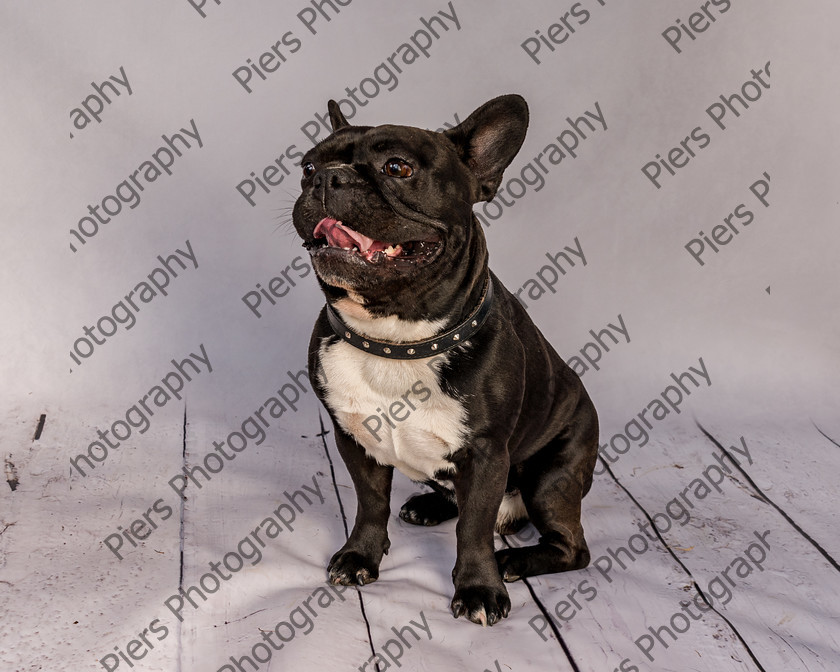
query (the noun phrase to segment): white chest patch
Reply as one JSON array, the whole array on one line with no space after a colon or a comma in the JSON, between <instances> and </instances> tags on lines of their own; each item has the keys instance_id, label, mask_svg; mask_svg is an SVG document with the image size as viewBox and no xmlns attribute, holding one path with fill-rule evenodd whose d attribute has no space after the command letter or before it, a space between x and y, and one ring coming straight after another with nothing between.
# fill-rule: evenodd
<instances>
[{"instance_id":1,"label":"white chest patch","mask_svg":"<svg viewBox=\"0 0 840 672\"><path fill-rule=\"evenodd\" d=\"M394 466L411 479L421 481L432 480L437 472L451 470L452 464L444 458L462 446L466 435L466 412L461 402L444 393L438 383L437 368L445 361L446 355L420 360L392 360L369 355L343 341L329 346L322 344L320 351L322 373L326 380L326 403L343 429L365 448L366 452L380 464ZM428 327L434 333L434 324Z\"/></svg>"}]
</instances>

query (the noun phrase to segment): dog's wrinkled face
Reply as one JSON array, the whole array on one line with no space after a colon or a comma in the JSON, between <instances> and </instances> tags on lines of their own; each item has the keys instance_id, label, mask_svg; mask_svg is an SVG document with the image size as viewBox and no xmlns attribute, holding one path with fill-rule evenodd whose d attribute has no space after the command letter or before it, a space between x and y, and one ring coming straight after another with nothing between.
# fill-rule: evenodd
<instances>
[{"instance_id":1,"label":"dog's wrinkled face","mask_svg":"<svg viewBox=\"0 0 840 672\"><path fill-rule=\"evenodd\" d=\"M492 198L503 171L520 147L527 124L527 107L517 105L518 96L492 100L455 128L441 134L412 127L389 125L366 127L349 125L331 100L330 111L334 132L305 155L302 161L302 192L293 209L294 224L312 258L315 272L324 285L361 295L391 293L426 279L430 281L448 268L460 263L471 228L477 225L472 215L472 204Z\"/></svg>"},{"instance_id":2,"label":"dog's wrinkled face","mask_svg":"<svg viewBox=\"0 0 840 672\"><path fill-rule=\"evenodd\" d=\"M361 292L372 282L380 283L417 274L428 273L449 247L447 222L469 223L470 193L474 179L458 157L452 144L432 140L433 133L406 127L383 126L375 128L343 127L308 153L302 161L302 193L294 209L294 224L311 254L316 272L329 285L348 287ZM462 206L453 212L449 205L453 200ZM441 187L453 198L438 197Z\"/></svg>"}]
</instances>

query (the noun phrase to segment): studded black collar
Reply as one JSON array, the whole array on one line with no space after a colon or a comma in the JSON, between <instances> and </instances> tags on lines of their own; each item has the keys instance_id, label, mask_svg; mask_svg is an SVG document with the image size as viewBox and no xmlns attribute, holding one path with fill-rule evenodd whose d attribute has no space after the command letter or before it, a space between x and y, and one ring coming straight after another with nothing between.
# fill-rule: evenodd
<instances>
[{"instance_id":1,"label":"studded black collar","mask_svg":"<svg viewBox=\"0 0 840 672\"><path fill-rule=\"evenodd\" d=\"M339 338L362 351L384 358L408 360L430 357L443 353L462 344L479 330L487 319L492 305L493 296L492 281L488 278L485 284L484 290L477 306L465 320L446 332L429 339L411 342L397 343L372 339L361 335L348 326L341 318L333 307L327 304L327 316L332 329Z\"/></svg>"}]
</instances>

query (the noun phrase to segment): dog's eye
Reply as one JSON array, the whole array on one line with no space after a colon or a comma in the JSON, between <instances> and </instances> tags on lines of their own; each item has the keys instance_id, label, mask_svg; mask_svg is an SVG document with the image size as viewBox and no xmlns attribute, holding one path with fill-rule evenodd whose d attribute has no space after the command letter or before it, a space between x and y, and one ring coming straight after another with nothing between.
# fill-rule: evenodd
<instances>
[{"instance_id":1,"label":"dog's eye","mask_svg":"<svg viewBox=\"0 0 840 672\"><path fill-rule=\"evenodd\" d=\"M411 165L399 158L391 158L382 166L382 173L392 177L405 178L410 177L413 173L413 169Z\"/></svg>"},{"instance_id":2,"label":"dog's eye","mask_svg":"<svg viewBox=\"0 0 840 672\"><path fill-rule=\"evenodd\" d=\"M308 162L302 165L302 173L304 178L307 179L311 177L315 174L316 170L315 166L312 162Z\"/></svg>"}]
</instances>

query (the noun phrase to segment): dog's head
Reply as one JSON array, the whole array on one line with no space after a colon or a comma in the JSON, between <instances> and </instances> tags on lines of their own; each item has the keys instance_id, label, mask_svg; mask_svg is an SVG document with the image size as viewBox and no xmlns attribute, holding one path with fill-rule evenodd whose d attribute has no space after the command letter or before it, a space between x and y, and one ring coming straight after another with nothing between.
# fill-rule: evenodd
<instances>
[{"instance_id":1,"label":"dog's head","mask_svg":"<svg viewBox=\"0 0 840 672\"><path fill-rule=\"evenodd\" d=\"M312 257L314 269L328 298L337 299L352 293L379 314L394 313L387 306L445 280L469 262L486 265L483 235L471 209L475 202L493 199L506 168L522 145L528 122L528 106L519 95L507 95L488 101L457 126L440 133L407 126L385 125L373 127L349 125L334 100L328 106L333 133L304 155L302 162L302 192L293 209L294 226ZM474 259L477 240L484 259Z\"/></svg>"}]
</instances>

